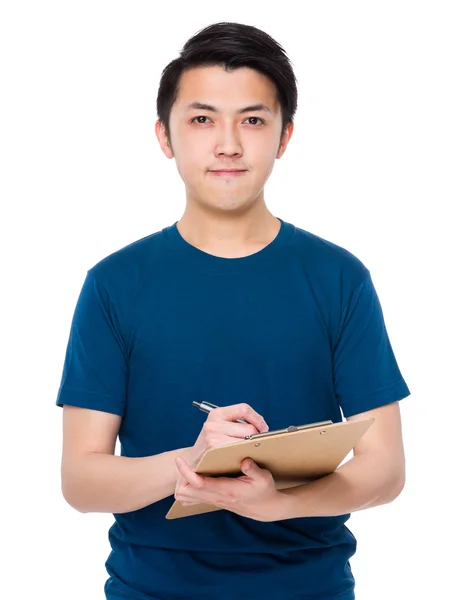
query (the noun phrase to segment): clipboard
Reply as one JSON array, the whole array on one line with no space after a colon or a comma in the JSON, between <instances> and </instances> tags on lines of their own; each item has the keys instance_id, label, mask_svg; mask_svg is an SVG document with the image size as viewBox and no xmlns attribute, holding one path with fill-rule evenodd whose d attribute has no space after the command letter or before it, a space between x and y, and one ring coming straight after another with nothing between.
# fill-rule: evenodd
<instances>
[{"instance_id":1,"label":"clipboard","mask_svg":"<svg viewBox=\"0 0 456 600\"><path fill-rule=\"evenodd\" d=\"M248 457L254 460L260 468L267 468L273 475L277 490L286 489L304 484L334 472L364 434L374 422L374 417L363 420L337 422L325 421L255 434L240 441L211 448L202 455L195 469L198 474L209 476L237 477L244 475L240 467L243 460ZM167 514L165 519L175 519L224 509L214 505L203 503L186 506L175 500Z\"/></svg>"}]
</instances>

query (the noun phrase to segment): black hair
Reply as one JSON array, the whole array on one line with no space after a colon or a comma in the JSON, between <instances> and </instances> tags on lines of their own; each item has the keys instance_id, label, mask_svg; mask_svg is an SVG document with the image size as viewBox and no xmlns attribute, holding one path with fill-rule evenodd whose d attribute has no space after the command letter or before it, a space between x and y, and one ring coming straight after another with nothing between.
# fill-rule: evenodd
<instances>
[{"instance_id":1,"label":"black hair","mask_svg":"<svg viewBox=\"0 0 456 600\"><path fill-rule=\"evenodd\" d=\"M185 43L178 58L170 62L162 71L156 103L158 118L163 125L169 141L170 137L169 121L171 109L177 98L180 80L184 72L194 67L209 66L223 66L228 73L240 67L249 67L265 75L275 84L282 115L282 124L281 139L287 127L293 120L297 107L297 81L290 61L281 45L265 32L253 26L232 22L220 22L208 26L199 31Z\"/></svg>"}]
</instances>

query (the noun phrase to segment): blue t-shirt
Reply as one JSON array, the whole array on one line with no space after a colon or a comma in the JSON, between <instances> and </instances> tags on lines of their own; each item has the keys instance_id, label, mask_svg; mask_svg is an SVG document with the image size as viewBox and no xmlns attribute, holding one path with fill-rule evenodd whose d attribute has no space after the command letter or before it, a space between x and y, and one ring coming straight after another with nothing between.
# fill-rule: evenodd
<instances>
[{"instance_id":1,"label":"blue t-shirt","mask_svg":"<svg viewBox=\"0 0 456 600\"><path fill-rule=\"evenodd\" d=\"M345 249L280 219L281 227L275 239L259 252L240 258L222 258L205 252L187 242L174 224L134 242L104 258L88 270L73 316L57 402L122 415L119 437L122 457L143 457L194 445L207 416L192 405L193 399L223 406L246 402L263 416L271 429L326 420L339 422L346 417L399 400L411 394L396 363L370 272L357 257ZM356 540L345 524L350 515L261 522L223 510L172 520L164 518L174 501L173 495L138 510L116 515L108 536L112 549L107 560L106 597L136 600L231 600L242 596L251 600L280 597L284 600L352 600L354 583L349 560L356 551Z\"/></svg>"}]
</instances>

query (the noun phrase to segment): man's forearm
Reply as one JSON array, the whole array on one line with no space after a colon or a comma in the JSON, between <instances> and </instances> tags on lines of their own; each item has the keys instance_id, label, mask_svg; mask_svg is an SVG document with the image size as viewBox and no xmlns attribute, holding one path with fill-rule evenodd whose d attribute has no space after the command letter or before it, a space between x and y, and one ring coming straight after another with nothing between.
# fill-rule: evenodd
<instances>
[{"instance_id":1,"label":"man's forearm","mask_svg":"<svg viewBox=\"0 0 456 600\"><path fill-rule=\"evenodd\" d=\"M151 456L135 458L99 453L91 453L74 460L73 465L68 469L62 482L62 491L67 502L77 510L84 513L91 512L122 513L138 510L173 494L175 489L177 479L180 474L174 460L178 456L185 456L191 448L182 448Z\"/></svg>"},{"instance_id":2,"label":"man's forearm","mask_svg":"<svg viewBox=\"0 0 456 600\"><path fill-rule=\"evenodd\" d=\"M391 502L399 495L403 488L405 480L405 474L396 472L392 466L380 466L382 461L376 461L372 456L358 455L345 463L333 473L312 482L292 488L281 490L277 501L282 504L283 511L281 519L285 519L301 517L313 517L336 516Z\"/></svg>"}]
</instances>

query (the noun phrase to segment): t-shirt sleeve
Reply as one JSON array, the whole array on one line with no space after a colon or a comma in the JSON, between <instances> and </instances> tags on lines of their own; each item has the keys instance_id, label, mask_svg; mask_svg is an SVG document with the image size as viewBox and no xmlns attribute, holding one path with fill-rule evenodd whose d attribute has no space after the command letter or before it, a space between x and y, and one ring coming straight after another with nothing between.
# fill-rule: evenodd
<instances>
[{"instance_id":1,"label":"t-shirt sleeve","mask_svg":"<svg viewBox=\"0 0 456 600\"><path fill-rule=\"evenodd\" d=\"M126 400L128 377L128 355L114 306L105 288L96 278L90 269L86 275L74 312L65 356L61 381L56 402L57 406L61 407L65 404L108 412L123 416Z\"/></svg>"},{"instance_id":2,"label":"t-shirt sleeve","mask_svg":"<svg viewBox=\"0 0 456 600\"><path fill-rule=\"evenodd\" d=\"M342 314L337 339L333 351L333 375L336 398L346 418L402 399L411 394L400 371L390 343L380 302L369 271L361 284L356 288Z\"/></svg>"}]
</instances>

